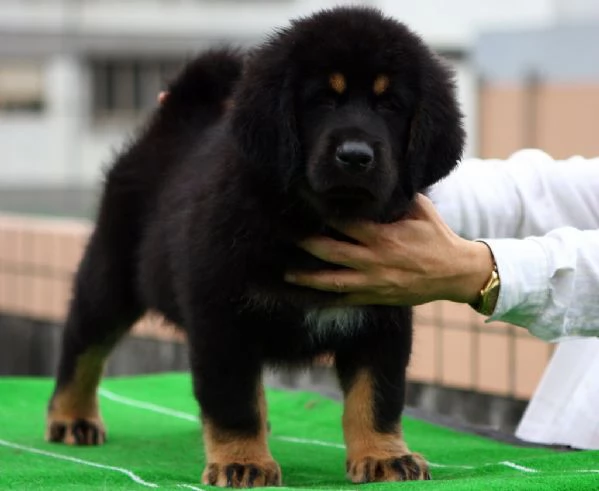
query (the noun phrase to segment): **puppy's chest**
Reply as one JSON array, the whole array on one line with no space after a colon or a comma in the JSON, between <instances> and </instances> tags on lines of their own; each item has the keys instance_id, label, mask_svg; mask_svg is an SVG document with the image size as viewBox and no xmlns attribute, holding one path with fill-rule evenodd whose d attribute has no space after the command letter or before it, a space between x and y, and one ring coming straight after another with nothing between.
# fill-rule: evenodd
<instances>
[{"instance_id":1,"label":"puppy's chest","mask_svg":"<svg viewBox=\"0 0 599 491\"><path fill-rule=\"evenodd\" d=\"M270 316L278 312L288 313L289 317L296 326L304 330L314 339L322 339L334 337L343 337L350 336L361 329L366 323L367 316L366 309L361 307L331 307L319 305L309 305L313 302L301 302L301 306L291 298L284 298L259 290L252 290L246 297L246 307Z\"/></svg>"},{"instance_id":2,"label":"puppy's chest","mask_svg":"<svg viewBox=\"0 0 599 491\"><path fill-rule=\"evenodd\" d=\"M314 337L328 337L332 335L350 336L361 329L365 323L366 313L364 309L357 307L348 307L342 308L337 307L333 308L318 308L305 311L303 318L303 324Z\"/></svg>"}]
</instances>

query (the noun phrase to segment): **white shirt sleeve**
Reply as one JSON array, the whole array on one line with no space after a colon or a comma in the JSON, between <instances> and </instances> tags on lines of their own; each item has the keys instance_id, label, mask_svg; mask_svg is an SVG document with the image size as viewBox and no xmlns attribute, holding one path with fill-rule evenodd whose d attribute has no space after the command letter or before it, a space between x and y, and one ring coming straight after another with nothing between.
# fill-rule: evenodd
<instances>
[{"instance_id":1,"label":"white shirt sleeve","mask_svg":"<svg viewBox=\"0 0 599 491\"><path fill-rule=\"evenodd\" d=\"M599 336L599 159L584 159L579 156L558 162L539 150L521 150L506 160L467 159L449 176L430 190L429 196L444 219L452 229L465 238L482 240L488 244L496 260L502 284L495 311L488 321L499 320L528 328L532 334L548 341L559 341L567 337L586 336Z\"/></svg>"}]
</instances>

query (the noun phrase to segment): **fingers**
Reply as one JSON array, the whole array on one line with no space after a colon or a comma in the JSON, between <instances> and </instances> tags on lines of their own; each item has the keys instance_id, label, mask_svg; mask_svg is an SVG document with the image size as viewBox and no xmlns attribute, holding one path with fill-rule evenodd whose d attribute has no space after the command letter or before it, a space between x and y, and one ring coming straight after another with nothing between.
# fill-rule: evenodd
<instances>
[{"instance_id":1,"label":"fingers","mask_svg":"<svg viewBox=\"0 0 599 491\"><path fill-rule=\"evenodd\" d=\"M315 237L306 239L299 244L301 248L305 250L312 255L326 262L349 267L360 270L362 266L376 262L376 257L371 251L362 246L336 240L326 237Z\"/></svg>"},{"instance_id":2,"label":"fingers","mask_svg":"<svg viewBox=\"0 0 599 491\"><path fill-rule=\"evenodd\" d=\"M366 276L362 273L357 271L350 270L348 271L335 271L301 272L294 272L286 274L285 279L288 282L300 286L304 286L323 291L339 293L349 293L362 290L367 282Z\"/></svg>"}]
</instances>

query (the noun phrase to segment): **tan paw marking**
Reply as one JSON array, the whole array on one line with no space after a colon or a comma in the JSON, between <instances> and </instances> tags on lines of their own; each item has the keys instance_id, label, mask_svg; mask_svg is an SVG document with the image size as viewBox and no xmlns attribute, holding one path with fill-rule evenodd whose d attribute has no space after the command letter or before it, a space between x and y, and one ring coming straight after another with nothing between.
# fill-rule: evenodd
<instances>
[{"instance_id":1,"label":"tan paw marking","mask_svg":"<svg viewBox=\"0 0 599 491\"><path fill-rule=\"evenodd\" d=\"M49 419L47 425L45 438L47 442L62 443L69 445L102 445L106 440L106 431L104 425L100 419L79 418L77 419L72 418L70 419Z\"/></svg>"},{"instance_id":2,"label":"tan paw marking","mask_svg":"<svg viewBox=\"0 0 599 491\"><path fill-rule=\"evenodd\" d=\"M426 480L431 479L427 464L421 456L417 454L406 454L406 455L384 459L371 457L365 457L347 462L347 476L354 483L390 482L397 481Z\"/></svg>"},{"instance_id":3,"label":"tan paw marking","mask_svg":"<svg viewBox=\"0 0 599 491\"><path fill-rule=\"evenodd\" d=\"M246 488L272 486L278 486L282 483L280 466L274 460L258 463L251 462L242 464L238 463L211 463L207 465L203 473L202 480L202 484L222 487L237 488Z\"/></svg>"}]
</instances>

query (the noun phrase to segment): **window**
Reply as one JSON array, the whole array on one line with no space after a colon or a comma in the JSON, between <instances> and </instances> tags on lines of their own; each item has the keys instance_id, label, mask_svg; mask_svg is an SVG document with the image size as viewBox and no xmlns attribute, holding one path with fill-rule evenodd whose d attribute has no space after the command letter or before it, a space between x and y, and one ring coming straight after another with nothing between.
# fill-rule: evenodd
<instances>
[{"instance_id":1,"label":"window","mask_svg":"<svg viewBox=\"0 0 599 491\"><path fill-rule=\"evenodd\" d=\"M42 111L44 106L44 90L42 66L38 63L26 61L0 61L0 112L32 112L36 113Z\"/></svg>"},{"instance_id":2,"label":"window","mask_svg":"<svg viewBox=\"0 0 599 491\"><path fill-rule=\"evenodd\" d=\"M155 108L157 95L179 71L183 64L183 60L145 60L123 59L92 60L92 95L94 114L98 118L109 117L138 117Z\"/></svg>"}]
</instances>

